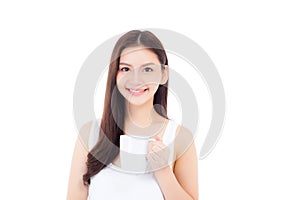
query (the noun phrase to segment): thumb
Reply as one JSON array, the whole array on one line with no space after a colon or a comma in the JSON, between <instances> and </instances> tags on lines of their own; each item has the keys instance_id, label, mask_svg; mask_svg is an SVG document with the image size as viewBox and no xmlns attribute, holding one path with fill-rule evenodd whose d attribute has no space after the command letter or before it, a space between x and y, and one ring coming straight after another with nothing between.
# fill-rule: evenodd
<instances>
[{"instance_id":1,"label":"thumb","mask_svg":"<svg viewBox=\"0 0 300 200\"><path fill-rule=\"evenodd\" d=\"M162 141L161 137L157 135L156 137L155 135L155 140L158 141Z\"/></svg>"}]
</instances>

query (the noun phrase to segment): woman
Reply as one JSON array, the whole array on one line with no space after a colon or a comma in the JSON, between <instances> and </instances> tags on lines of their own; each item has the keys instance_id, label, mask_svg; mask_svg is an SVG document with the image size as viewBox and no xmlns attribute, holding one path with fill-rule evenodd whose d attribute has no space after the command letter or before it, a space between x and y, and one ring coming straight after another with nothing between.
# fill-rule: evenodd
<instances>
[{"instance_id":1,"label":"woman","mask_svg":"<svg viewBox=\"0 0 300 200\"><path fill-rule=\"evenodd\" d=\"M168 61L166 53L161 43L155 35L148 31L133 30L123 35L117 42L113 50L109 67L103 113L99 129L95 129L92 121L82 127L75 146L71 169L68 192L68 199L131 199L164 199L171 200L198 199L197 157L192 133L182 126L177 125L174 121L168 118L167 113L168 75ZM148 172L135 174L132 169L121 170L125 159L120 148L120 139L125 137L136 137L153 138L147 143L146 158ZM97 138L95 143L89 151L84 145L89 143L95 131Z\"/></svg>"}]
</instances>

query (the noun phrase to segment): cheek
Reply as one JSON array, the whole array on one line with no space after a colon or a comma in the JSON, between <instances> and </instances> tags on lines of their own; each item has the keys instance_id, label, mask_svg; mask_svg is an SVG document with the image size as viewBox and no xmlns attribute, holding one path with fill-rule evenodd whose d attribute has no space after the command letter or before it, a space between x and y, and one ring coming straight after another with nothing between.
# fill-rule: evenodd
<instances>
[{"instance_id":1,"label":"cheek","mask_svg":"<svg viewBox=\"0 0 300 200\"><path fill-rule=\"evenodd\" d=\"M159 85L157 84L153 84L149 85L151 87L149 87L151 92L149 93L152 95L154 95L157 91L159 87Z\"/></svg>"},{"instance_id":2,"label":"cheek","mask_svg":"<svg viewBox=\"0 0 300 200\"><path fill-rule=\"evenodd\" d=\"M123 85L125 80L124 75L123 75L119 73L118 73L116 77L116 82L117 86Z\"/></svg>"},{"instance_id":3,"label":"cheek","mask_svg":"<svg viewBox=\"0 0 300 200\"><path fill-rule=\"evenodd\" d=\"M117 85L120 81L120 76L121 75L117 74L116 79L116 80Z\"/></svg>"},{"instance_id":4,"label":"cheek","mask_svg":"<svg viewBox=\"0 0 300 200\"><path fill-rule=\"evenodd\" d=\"M153 84L159 84L162 77L162 74L158 72L154 73L150 74L152 75L148 74L150 75L144 75L143 80L144 78L144 81L150 84L152 83Z\"/></svg>"}]
</instances>

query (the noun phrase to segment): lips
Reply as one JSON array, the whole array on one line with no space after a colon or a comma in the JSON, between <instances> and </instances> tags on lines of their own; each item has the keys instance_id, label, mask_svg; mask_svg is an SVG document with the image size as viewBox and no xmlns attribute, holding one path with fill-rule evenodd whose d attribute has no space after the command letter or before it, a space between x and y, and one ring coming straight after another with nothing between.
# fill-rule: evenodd
<instances>
[{"instance_id":1,"label":"lips","mask_svg":"<svg viewBox=\"0 0 300 200\"><path fill-rule=\"evenodd\" d=\"M148 90L149 92L149 88L137 88L139 89L126 88L126 89L131 95L135 96L139 96L147 92Z\"/></svg>"}]
</instances>

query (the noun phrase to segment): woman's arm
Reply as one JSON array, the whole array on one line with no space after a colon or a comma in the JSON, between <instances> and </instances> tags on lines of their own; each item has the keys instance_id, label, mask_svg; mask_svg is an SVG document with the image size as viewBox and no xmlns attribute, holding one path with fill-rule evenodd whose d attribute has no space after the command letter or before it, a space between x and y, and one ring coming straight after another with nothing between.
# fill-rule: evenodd
<instances>
[{"instance_id":1,"label":"woman's arm","mask_svg":"<svg viewBox=\"0 0 300 200\"><path fill-rule=\"evenodd\" d=\"M88 186L84 185L83 180L83 175L86 173L87 169L86 164L88 151L87 146L87 144L89 133L90 128L92 123L88 122L81 128L75 145L71 166L69 181L67 197L67 200L87 200L88 196Z\"/></svg>"},{"instance_id":2,"label":"woman's arm","mask_svg":"<svg viewBox=\"0 0 300 200\"><path fill-rule=\"evenodd\" d=\"M193 141L193 136L188 130L183 127L180 127L180 131L176 138L175 143L176 160L173 172L169 166L163 168L159 170L154 172L159 185L163 193L166 200L198 200L198 170L197 157L195 145ZM162 144L157 144L159 147Z\"/></svg>"}]
</instances>

